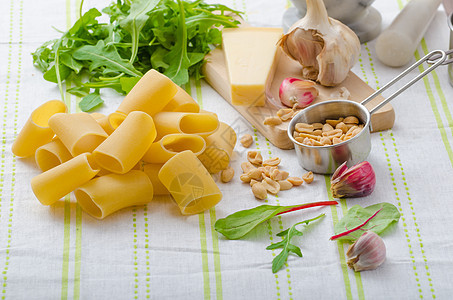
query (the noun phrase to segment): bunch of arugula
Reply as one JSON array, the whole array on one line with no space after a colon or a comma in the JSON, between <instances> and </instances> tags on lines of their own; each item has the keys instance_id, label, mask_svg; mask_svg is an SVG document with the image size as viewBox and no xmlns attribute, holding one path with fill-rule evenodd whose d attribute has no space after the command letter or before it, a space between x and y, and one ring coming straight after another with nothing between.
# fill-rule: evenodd
<instances>
[{"instance_id":1,"label":"bunch of arugula","mask_svg":"<svg viewBox=\"0 0 453 300\"><path fill-rule=\"evenodd\" d=\"M100 88L111 88L122 94L128 93L142 75L152 68L166 75L178 85L186 84L190 77L201 78L201 68L205 55L222 41L220 27L237 27L239 22L232 17L241 13L219 4L207 4L200 0L194 2L181 0L118 0L102 10L109 18L109 22L103 23L98 20L103 14L97 9L92 7L80 17L68 31L64 32L60 38L46 42L33 53L33 63L44 75L44 79L58 84L62 99L64 99L63 82L74 87L66 89L70 93L83 98L79 105L83 111L88 111L103 103L99 92Z\"/></svg>"}]
</instances>

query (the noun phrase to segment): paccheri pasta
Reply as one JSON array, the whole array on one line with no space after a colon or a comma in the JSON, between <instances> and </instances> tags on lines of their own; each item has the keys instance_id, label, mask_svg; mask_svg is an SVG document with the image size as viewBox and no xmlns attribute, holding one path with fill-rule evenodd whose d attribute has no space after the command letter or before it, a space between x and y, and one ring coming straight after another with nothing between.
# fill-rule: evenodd
<instances>
[{"instance_id":1,"label":"paccheri pasta","mask_svg":"<svg viewBox=\"0 0 453 300\"><path fill-rule=\"evenodd\" d=\"M216 173L220 171L225 170L229 165L233 150L237 140L237 136L234 130L228 125L226 123L220 122L219 128L217 131L206 137L206 150L200 155L198 157L203 164L210 173Z\"/></svg>"},{"instance_id":2,"label":"paccheri pasta","mask_svg":"<svg viewBox=\"0 0 453 300\"><path fill-rule=\"evenodd\" d=\"M87 113L76 113L72 114L64 113L59 113L52 116L49 120L49 126L66 147L73 156L75 156L87 152L91 152L107 138L107 134L93 117Z\"/></svg>"},{"instance_id":3,"label":"paccheri pasta","mask_svg":"<svg viewBox=\"0 0 453 300\"><path fill-rule=\"evenodd\" d=\"M196 113L200 112L200 108L197 102L184 90L181 87L177 86L178 90L176 94L173 98L163 109L163 111L184 112L189 112Z\"/></svg>"},{"instance_id":4,"label":"paccheri pasta","mask_svg":"<svg viewBox=\"0 0 453 300\"><path fill-rule=\"evenodd\" d=\"M35 195L42 204L46 205L50 205L56 202L70 192L92 179L99 172L99 168L94 161L92 154L88 153L84 153L67 161L32 178L31 183L32 189Z\"/></svg>"},{"instance_id":5,"label":"paccheri pasta","mask_svg":"<svg viewBox=\"0 0 453 300\"><path fill-rule=\"evenodd\" d=\"M71 154L61 141L57 138L52 141L40 147L36 151L35 156L35 160L38 166L43 172L53 168L73 158Z\"/></svg>"},{"instance_id":6,"label":"paccheri pasta","mask_svg":"<svg viewBox=\"0 0 453 300\"><path fill-rule=\"evenodd\" d=\"M156 136L156 131L152 117L145 113L140 111L132 111L125 119L117 129L101 144L93 151L93 155L101 167L114 173L123 174L131 170L140 160L149 148Z\"/></svg>"},{"instance_id":7,"label":"paccheri pasta","mask_svg":"<svg viewBox=\"0 0 453 300\"><path fill-rule=\"evenodd\" d=\"M151 145L148 150L143 157L143 160L148 163L165 163L169 159L178 153L183 151L188 150L192 151L195 155L199 155L204 151L206 147L206 143L204 139L200 136L195 134L171 134L163 136L163 138L156 142Z\"/></svg>"},{"instance_id":8,"label":"paccheri pasta","mask_svg":"<svg viewBox=\"0 0 453 300\"><path fill-rule=\"evenodd\" d=\"M217 204L222 199L222 194L218 187L209 173L192 151L187 150L177 154L166 162L159 171L158 176L163 185L168 189L178 206L182 214L186 215L199 213Z\"/></svg>"},{"instance_id":9,"label":"paccheri pasta","mask_svg":"<svg viewBox=\"0 0 453 300\"><path fill-rule=\"evenodd\" d=\"M202 112L198 113L172 112L160 112L154 116L154 119L158 133L157 140L168 134L176 133L197 134L203 136L208 136L217 130L219 126L219 122L215 114Z\"/></svg>"},{"instance_id":10,"label":"paccheri pasta","mask_svg":"<svg viewBox=\"0 0 453 300\"><path fill-rule=\"evenodd\" d=\"M51 100L41 105L33 111L13 143L12 148L12 153L19 157L25 157L34 155L37 148L51 141L54 135L53 131L49 126L49 119L54 115L58 113L65 113L67 110L66 106L62 101L56 100Z\"/></svg>"},{"instance_id":11,"label":"paccheri pasta","mask_svg":"<svg viewBox=\"0 0 453 300\"><path fill-rule=\"evenodd\" d=\"M142 205L150 202L153 197L153 186L149 178L143 171L132 170L125 174L110 174L93 179L76 189L74 192L76 198L83 210L95 218L102 219L111 214L125 207L136 205Z\"/></svg>"},{"instance_id":12,"label":"paccheri pasta","mask_svg":"<svg viewBox=\"0 0 453 300\"><path fill-rule=\"evenodd\" d=\"M144 75L119 106L117 110L107 115L99 113L67 113L63 102L56 100L49 101L35 109L13 144L12 150L15 155L22 157L34 155L36 163L43 172L32 179L31 183L32 189L38 200L45 205L50 205L58 201L69 193L73 192L82 209L93 217L101 219L127 206L146 204L152 200L154 195L171 195L184 215L195 214L210 208L221 200L222 194L206 168L212 172L225 169L228 165L236 140L236 134L228 125L219 122L216 114L206 111L202 111L194 99L169 79L154 69ZM212 158L213 154L221 159L212 163L207 162L206 157ZM205 167L197 156L204 159ZM210 153L205 152L208 144Z\"/></svg>"},{"instance_id":13,"label":"paccheri pasta","mask_svg":"<svg viewBox=\"0 0 453 300\"><path fill-rule=\"evenodd\" d=\"M150 70L139 80L121 103L117 111L122 113L127 114L133 111L141 111L145 112L151 116L153 116L164 108L177 93L177 85L170 80L169 78L155 70Z\"/></svg>"}]
</instances>

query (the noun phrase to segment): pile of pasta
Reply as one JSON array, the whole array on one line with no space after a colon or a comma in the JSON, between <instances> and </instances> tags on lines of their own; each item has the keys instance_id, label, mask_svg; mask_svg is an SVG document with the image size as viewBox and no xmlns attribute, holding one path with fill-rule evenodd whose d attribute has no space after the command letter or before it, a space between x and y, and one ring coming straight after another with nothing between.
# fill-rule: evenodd
<instances>
[{"instance_id":1,"label":"pile of pasta","mask_svg":"<svg viewBox=\"0 0 453 300\"><path fill-rule=\"evenodd\" d=\"M77 201L83 210L93 217L101 219L125 207L149 203L155 195L171 195L184 215L198 213L214 206L222 199L222 195L211 175L227 168L236 140L236 135L233 129L225 123L219 121L216 114L202 110L194 99L167 77L154 70L149 70L138 82L121 103L116 111L108 115L97 113L68 113L65 104L58 100L50 100L34 110L12 145L12 153L19 157L35 156L36 163L43 172L32 179L31 186L36 197L44 205L51 205L73 191Z\"/></svg>"}]
</instances>

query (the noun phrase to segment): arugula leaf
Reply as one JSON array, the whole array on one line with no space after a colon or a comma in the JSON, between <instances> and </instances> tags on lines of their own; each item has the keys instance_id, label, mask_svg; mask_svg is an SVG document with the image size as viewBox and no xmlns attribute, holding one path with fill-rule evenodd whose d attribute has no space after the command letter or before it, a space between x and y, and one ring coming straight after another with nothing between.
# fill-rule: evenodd
<instances>
[{"instance_id":1,"label":"arugula leaf","mask_svg":"<svg viewBox=\"0 0 453 300\"><path fill-rule=\"evenodd\" d=\"M132 51L131 57L129 61L132 63L134 62L137 55L138 50L139 36L141 31L145 25L149 18L148 13L156 7L160 0L139 0L132 3L129 14L126 18L120 21L120 26L127 30L131 34L132 40Z\"/></svg>"},{"instance_id":2,"label":"arugula leaf","mask_svg":"<svg viewBox=\"0 0 453 300\"><path fill-rule=\"evenodd\" d=\"M185 21L185 15L183 3L179 0L178 0L178 4L180 9L180 15L178 27L176 43L171 51L165 56L165 60L169 62L169 66L164 73L168 77L177 84L180 85L189 81L189 76L188 69L190 66L190 61L187 54L187 33Z\"/></svg>"},{"instance_id":3,"label":"arugula leaf","mask_svg":"<svg viewBox=\"0 0 453 300\"><path fill-rule=\"evenodd\" d=\"M291 239L295 236L301 236L304 234L295 227L301 224L307 225L312 222L325 216L325 214L322 214L317 217L299 222L293 225L289 228L277 234L279 236L283 238L279 243L273 243L266 248L268 250L272 250L281 248L283 250L273 259L272 268L272 272L275 273L279 271L283 267L287 260L290 253L295 253L297 256L302 257L301 251L299 247L291 243Z\"/></svg>"},{"instance_id":4,"label":"arugula leaf","mask_svg":"<svg viewBox=\"0 0 453 300\"><path fill-rule=\"evenodd\" d=\"M386 230L391 224L398 222L400 215L397 208L392 204L384 202L363 208L359 205L355 205L349 209L346 215L335 225L334 230L336 235L340 234L350 229L358 227L363 224L367 220L369 220L364 226L344 236L338 237L338 240L344 240L355 241L362 235L364 230L370 230L378 234L380 234ZM374 217L370 219L374 214Z\"/></svg>"},{"instance_id":5,"label":"arugula leaf","mask_svg":"<svg viewBox=\"0 0 453 300\"><path fill-rule=\"evenodd\" d=\"M62 33L61 37L44 43L32 53L34 65L43 73L46 80L57 83L62 99L64 95L64 80L71 86L77 88L112 88L123 95L133 83L134 79L127 79L141 76L153 68L167 75L180 85L188 82L190 76L201 78L201 69L205 55L222 42L220 27L235 27L240 23L232 17L241 13L219 4L208 4L200 0L195 1L181 0L116 0L100 11L95 8L88 9L73 25L68 31ZM107 14L108 22L98 21L102 14ZM83 89L78 90L70 89L74 93L84 93Z\"/></svg>"},{"instance_id":6,"label":"arugula leaf","mask_svg":"<svg viewBox=\"0 0 453 300\"><path fill-rule=\"evenodd\" d=\"M112 70L123 72L130 75L135 76L142 76L143 74L139 73L133 66L130 62L124 61L117 52L116 48L110 45L105 45L103 40L99 40L95 46L87 45L81 47L73 52L73 57L79 60L88 60L92 62L88 70L92 71L97 68L102 66L107 67Z\"/></svg>"},{"instance_id":7,"label":"arugula leaf","mask_svg":"<svg viewBox=\"0 0 453 300\"><path fill-rule=\"evenodd\" d=\"M100 105L104 102L101 98L100 95L99 90L96 89L95 92L92 93L86 96L80 101L79 106L82 111L87 112Z\"/></svg>"},{"instance_id":8,"label":"arugula leaf","mask_svg":"<svg viewBox=\"0 0 453 300\"><path fill-rule=\"evenodd\" d=\"M60 62L64 65L73 70L76 74L80 73L81 69L83 68L83 64L82 64L73 58L73 57L70 53L66 52L60 54Z\"/></svg>"},{"instance_id":9,"label":"arugula leaf","mask_svg":"<svg viewBox=\"0 0 453 300\"><path fill-rule=\"evenodd\" d=\"M122 89L126 94L130 92L135 85L141 78L142 77L121 77L120 80L121 87Z\"/></svg>"},{"instance_id":10,"label":"arugula leaf","mask_svg":"<svg viewBox=\"0 0 453 300\"><path fill-rule=\"evenodd\" d=\"M90 89L86 87L80 86L76 86L78 87L73 87L69 89L67 89L67 92L78 97L84 97L88 95L90 91Z\"/></svg>"},{"instance_id":11,"label":"arugula leaf","mask_svg":"<svg viewBox=\"0 0 453 300\"><path fill-rule=\"evenodd\" d=\"M251 231L258 225L268 220L277 215L311 207L330 205L334 205L339 204L335 201L319 201L321 202L316 202L299 205L289 206L281 206L263 205L250 209L236 212L224 218L218 219L215 224L214 227L216 231L222 234L229 239L239 239Z\"/></svg>"},{"instance_id":12,"label":"arugula leaf","mask_svg":"<svg viewBox=\"0 0 453 300\"><path fill-rule=\"evenodd\" d=\"M55 64L51 64L53 65L44 73L43 78L48 81L55 83L58 83L58 79L56 69ZM62 81L66 79L71 73L71 69L65 65L64 64L60 64L59 67L59 74Z\"/></svg>"}]
</instances>

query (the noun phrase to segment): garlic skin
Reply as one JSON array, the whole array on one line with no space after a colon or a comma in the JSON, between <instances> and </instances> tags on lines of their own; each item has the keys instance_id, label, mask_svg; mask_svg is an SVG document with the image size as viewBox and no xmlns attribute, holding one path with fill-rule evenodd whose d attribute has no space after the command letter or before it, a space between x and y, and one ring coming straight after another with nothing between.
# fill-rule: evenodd
<instances>
[{"instance_id":1,"label":"garlic skin","mask_svg":"<svg viewBox=\"0 0 453 300\"><path fill-rule=\"evenodd\" d=\"M348 168L345 162L337 168L331 178L331 190L333 198L352 197L362 197L370 195L374 190L376 182L376 177L372 165L365 161Z\"/></svg>"},{"instance_id":2,"label":"garlic skin","mask_svg":"<svg viewBox=\"0 0 453 300\"><path fill-rule=\"evenodd\" d=\"M279 43L285 53L295 60L299 61L303 68L302 75L304 78L316 81L325 86L335 86L344 81L353 65L358 61L361 46L357 35L347 26L335 19L328 17L323 0L307 0L307 11L305 16L297 22L290 28L288 33L283 36Z\"/></svg>"},{"instance_id":3,"label":"garlic skin","mask_svg":"<svg viewBox=\"0 0 453 300\"><path fill-rule=\"evenodd\" d=\"M348 258L347 264L351 268L356 272L375 269L381 265L385 261L386 257L386 248L384 243L381 237L375 233L371 231L367 231L349 247L346 254Z\"/></svg>"},{"instance_id":4,"label":"garlic skin","mask_svg":"<svg viewBox=\"0 0 453 300\"><path fill-rule=\"evenodd\" d=\"M279 91L279 95L281 103L288 107L295 108L304 108L310 105L319 94L318 90L315 82L308 80L302 80L297 78L289 77L283 80L280 86Z\"/></svg>"}]
</instances>

